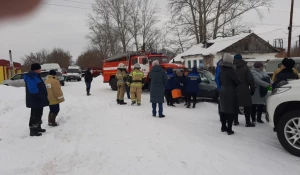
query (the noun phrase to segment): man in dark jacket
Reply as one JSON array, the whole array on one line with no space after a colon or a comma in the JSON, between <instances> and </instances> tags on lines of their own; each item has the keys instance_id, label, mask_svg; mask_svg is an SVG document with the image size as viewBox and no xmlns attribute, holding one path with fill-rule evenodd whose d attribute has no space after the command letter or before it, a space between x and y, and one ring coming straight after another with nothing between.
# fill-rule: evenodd
<instances>
[{"instance_id":1,"label":"man in dark jacket","mask_svg":"<svg viewBox=\"0 0 300 175\"><path fill-rule=\"evenodd\" d=\"M222 85L219 93L220 95L220 101L221 121L222 125L221 130L222 132L226 132L229 134L227 135L235 134L232 130L233 119L237 114L238 116L238 95L237 90L240 83L240 81L235 70L235 66L233 64L233 57L227 54L225 54L222 62L220 62L221 70L220 75L220 79L222 83ZM227 122L227 127L226 125Z\"/></svg>"},{"instance_id":2,"label":"man in dark jacket","mask_svg":"<svg viewBox=\"0 0 300 175\"><path fill-rule=\"evenodd\" d=\"M168 79L165 90L165 94L167 102L168 107L169 106L171 106L175 107L174 102L174 100L172 96L172 90L177 89L175 88L179 88L179 84L178 79L177 81L175 74L174 76L173 70L172 68L168 68L167 70L167 74L166 74Z\"/></svg>"},{"instance_id":3,"label":"man in dark jacket","mask_svg":"<svg viewBox=\"0 0 300 175\"><path fill-rule=\"evenodd\" d=\"M176 73L176 79L178 80L180 87L179 87L182 93L183 93L184 90L183 87L185 79L184 75L183 74L180 70L177 70ZM180 102L180 100L179 102L180 98L177 98L176 101L177 104L181 103Z\"/></svg>"},{"instance_id":4,"label":"man in dark jacket","mask_svg":"<svg viewBox=\"0 0 300 175\"><path fill-rule=\"evenodd\" d=\"M197 96L200 89L199 86L200 82L201 84L201 79L198 72L196 67L193 67L192 72L188 74L187 78L185 80L186 87L186 91L188 96L188 101L187 108L190 108L191 104L191 99L193 96L193 108L195 108L196 104Z\"/></svg>"},{"instance_id":5,"label":"man in dark jacket","mask_svg":"<svg viewBox=\"0 0 300 175\"><path fill-rule=\"evenodd\" d=\"M152 69L149 74L149 78L151 79L150 94L150 101L152 104L152 113L153 117L156 117L156 108L158 103L159 109L158 113L160 118L166 117L163 114L163 107L164 99L165 87L167 83L168 79L166 74L162 67L160 66L158 61L153 61L152 65L153 65Z\"/></svg>"},{"instance_id":6,"label":"man in dark jacket","mask_svg":"<svg viewBox=\"0 0 300 175\"><path fill-rule=\"evenodd\" d=\"M87 96L92 95L90 94L91 84L93 80L93 76L91 72L91 70L89 67L86 71L85 75L85 79L86 87Z\"/></svg>"},{"instance_id":7,"label":"man in dark jacket","mask_svg":"<svg viewBox=\"0 0 300 175\"><path fill-rule=\"evenodd\" d=\"M30 136L42 136L41 132L45 132L46 130L41 128L42 120L41 120L43 113L43 109L45 106L49 106L49 103L47 91L44 81L43 81L40 76L41 70L41 66L37 63L35 63L31 65L31 71L30 71L24 76L24 80L26 85L26 106L27 108L31 108L31 114L29 124L30 132Z\"/></svg>"},{"instance_id":8,"label":"man in dark jacket","mask_svg":"<svg viewBox=\"0 0 300 175\"><path fill-rule=\"evenodd\" d=\"M299 79L299 76L296 74L295 74L293 69L295 65L295 61L293 59L289 59L285 58L282 62L283 68L283 70L277 74L275 78L275 82L273 83L272 87L275 89L280 82L283 81L294 80Z\"/></svg>"},{"instance_id":9,"label":"man in dark jacket","mask_svg":"<svg viewBox=\"0 0 300 175\"><path fill-rule=\"evenodd\" d=\"M241 81L240 85L239 85L237 90L238 92L238 99L239 107L243 107L246 120L246 127L253 127L256 125L250 122L251 114L252 101L251 97L255 92L255 82L252 74L249 67L247 66L247 62L245 62L240 54L238 54L234 56L234 64L236 67L236 71L240 81ZM238 119L238 114L234 119L234 124L237 125L239 124Z\"/></svg>"}]
</instances>

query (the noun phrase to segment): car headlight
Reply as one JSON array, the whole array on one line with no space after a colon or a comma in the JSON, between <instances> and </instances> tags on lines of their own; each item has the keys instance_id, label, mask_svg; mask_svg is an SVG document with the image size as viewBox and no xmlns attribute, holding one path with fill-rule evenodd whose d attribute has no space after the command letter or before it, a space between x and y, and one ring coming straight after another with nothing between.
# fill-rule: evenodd
<instances>
[{"instance_id":1,"label":"car headlight","mask_svg":"<svg viewBox=\"0 0 300 175\"><path fill-rule=\"evenodd\" d=\"M272 95L277 94L283 93L291 89L291 87L281 87L274 89L272 93Z\"/></svg>"}]
</instances>

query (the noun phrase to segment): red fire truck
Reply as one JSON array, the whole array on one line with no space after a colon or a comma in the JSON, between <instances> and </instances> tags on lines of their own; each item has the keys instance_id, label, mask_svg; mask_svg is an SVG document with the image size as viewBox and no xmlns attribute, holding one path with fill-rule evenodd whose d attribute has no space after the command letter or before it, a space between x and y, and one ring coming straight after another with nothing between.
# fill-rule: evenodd
<instances>
[{"instance_id":1,"label":"red fire truck","mask_svg":"<svg viewBox=\"0 0 300 175\"><path fill-rule=\"evenodd\" d=\"M115 77L119 63L124 63L128 72L131 72L135 63L139 63L141 67L141 69L144 73L146 80L145 87L148 87L149 81L148 75L152 67L152 62L156 60L158 60L160 64L165 70L168 68L172 68L176 69L180 68L184 68L184 66L180 64L177 64L169 63L167 56L158 53L136 52L127 52L129 53L124 53L116 55L111 57L106 60L105 61L103 65L103 70L102 74L104 79L104 83L109 83L111 87L112 90L117 90L117 81Z\"/></svg>"}]
</instances>

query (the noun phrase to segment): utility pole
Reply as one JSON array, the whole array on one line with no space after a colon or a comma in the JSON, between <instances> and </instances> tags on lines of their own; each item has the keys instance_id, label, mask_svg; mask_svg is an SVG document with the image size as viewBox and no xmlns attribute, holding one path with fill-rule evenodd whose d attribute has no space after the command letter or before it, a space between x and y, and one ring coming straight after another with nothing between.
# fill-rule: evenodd
<instances>
[{"instance_id":1,"label":"utility pole","mask_svg":"<svg viewBox=\"0 0 300 175\"><path fill-rule=\"evenodd\" d=\"M291 4L290 20L290 24L288 28L289 32L288 43L288 48L287 57L290 57L291 51L291 42L292 36L293 22L293 18L294 4L294 0L290 0L292 1Z\"/></svg>"},{"instance_id":2,"label":"utility pole","mask_svg":"<svg viewBox=\"0 0 300 175\"><path fill-rule=\"evenodd\" d=\"M12 78L14 75L14 65L12 59L12 54L11 50L9 50L10 62L11 76Z\"/></svg>"}]
</instances>

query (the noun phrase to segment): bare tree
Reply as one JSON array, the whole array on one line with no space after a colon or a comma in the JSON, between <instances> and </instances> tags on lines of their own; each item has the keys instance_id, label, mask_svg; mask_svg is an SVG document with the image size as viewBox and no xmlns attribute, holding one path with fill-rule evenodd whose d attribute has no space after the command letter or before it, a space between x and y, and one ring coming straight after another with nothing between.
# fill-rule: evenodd
<instances>
[{"instance_id":1,"label":"bare tree","mask_svg":"<svg viewBox=\"0 0 300 175\"><path fill-rule=\"evenodd\" d=\"M99 50L91 49L93 50L89 49L87 50L79 56L76 62L76 65L80 66L83 69L85 69L89 67L98 67L102 68L103 55Z\"/></svg>"}]
</instances>

